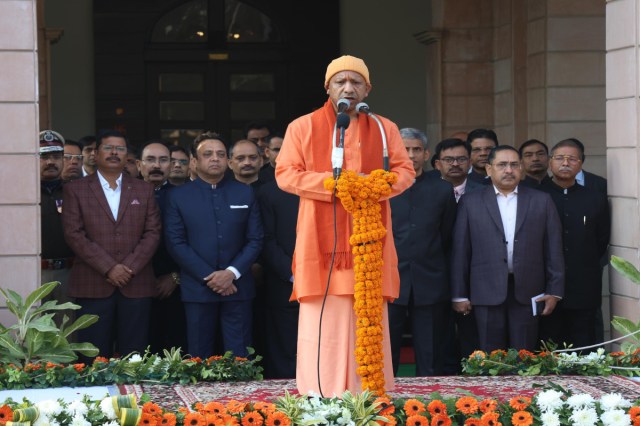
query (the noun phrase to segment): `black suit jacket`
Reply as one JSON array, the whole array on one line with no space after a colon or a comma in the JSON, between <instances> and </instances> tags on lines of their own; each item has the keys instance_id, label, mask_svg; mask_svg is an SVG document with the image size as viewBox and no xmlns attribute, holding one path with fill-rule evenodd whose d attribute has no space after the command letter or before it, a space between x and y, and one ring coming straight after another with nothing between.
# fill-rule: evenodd
<instances>
[{"instance_id":1,"label":"black suit jacket","mask_svg":"<svg viewBox=\"0 0 640 426\"><path fill-rule=\"evenodd\" d=\"M429 178L423 173L410 188L390 200L394 240L397 252L400 277L400 295L393 303L401 305L408 305L412 294L414 305L428 305L450 300L449 271L449 260L452 232L457 206L450 183L441 179Z\"/></svg>"},{"instance_id":2,"label":"black suit jacket","mask_svg":"<svg viewBox=\"0 0 640 426\"><path fill-rule=\"evenodd\" d=\"M287 306L292 292L292 261L296 238L296 229L298 213L299 197L281 190L275 180L261 185L257 196L261 212L264 230L264 242L262 254L262 263L265 269L265 277L267 288L267 302L272 306Z\"/></svg>"},{"instance_id":3,"label":"black suit jacket","mask_svg":"<svg viewBox=\"0 0 640 426\"><path fill-rule=\"evenodd\" d=\"M583 169L584 177L584 186L587 188L603 194L606 196L608 195L607 188L607 179L595 174L589 172Z\"/></svg>"},{"instance_id":4,"label":"black suit jacket","mask_svg":"<svg viewBox=\"0 0 640 426\"><path fill-rule=\"evenodd\" d=\"M494 185L464 195L460 200L453 235L452 265L451 271L452 298L468 298L473 305L500 305L506 300L508 275L507 250L503 226L494 188ZM562 230L557 211L550 196L544 192L518 186L517 212L514 238L513 271L515 282L515 299L522 304L530 304L530 298L543 292L562 297L564 293L564 263L562 253Z\"/></svg>"}]
</instances>

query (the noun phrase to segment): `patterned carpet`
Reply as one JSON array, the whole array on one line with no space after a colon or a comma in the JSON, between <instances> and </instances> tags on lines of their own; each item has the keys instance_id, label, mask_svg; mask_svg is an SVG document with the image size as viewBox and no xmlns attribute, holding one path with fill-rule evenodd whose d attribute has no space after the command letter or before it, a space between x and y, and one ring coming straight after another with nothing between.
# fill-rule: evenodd
<instances>
[{"instance_id":1,"label":"patterned carpet","mask_svg":"<svg viewBox=\"0 0 640 426\"><path fill-rule=\"evenodd\" d=\"M529 377L511 376L489 377L449 376L445 377L409 377L396 378L396 388L388 393L393 397L427 396L436 391L447 397L464 395L465 390L478 396L499 398L503 400L519 395L531 396L537 392L535 385L544 385L551 381L577 393L588 393L595 397L608 393L617 392L632 400L640 398L640 384L626 378L617 376L601 377L569 376L547 376ZM140 397L144 392L155 402L166 408L173 408L192 404L199 401L205 402L212 401L226 402L233 399L243 401L269 401L283 395L287 391L292 394L297 394L295 380L266 380L262 381L229 383L202 383L194 385L125 385L121 387L121 393L133 393Z\"/></svg>"}]
</instances>

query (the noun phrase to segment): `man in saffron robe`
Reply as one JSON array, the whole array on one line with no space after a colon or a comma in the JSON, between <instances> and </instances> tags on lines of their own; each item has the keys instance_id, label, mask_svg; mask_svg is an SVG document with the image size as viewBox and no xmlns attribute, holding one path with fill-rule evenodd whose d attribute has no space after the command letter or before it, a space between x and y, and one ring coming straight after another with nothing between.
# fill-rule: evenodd
<instances>
[{"instance_id":1,"label":"man in saffron robe","mask_svg":"<svg viewBox=\"0 0 640 426\"><path fill-rule=\"evenodd\" d=\"M349 238L352 232L351 218L333 194L324 188L323 181L332 176L332 149L334 128L337 118L337 104L340 99L347 99L350 105L345 112L350 116L350 124L344 135L344 169L366 174L383 167L382 135L376 122L366 114L360 113L354 107L366 98L371 89L368 69L361 59L350 56L342 56L329 63L325 78L325 88L329 97L323 107L290 123L285 136L276 167L276 180L281 189L300 196L296 246L292 265L294 280L292 299L300 302L297 366L296 377L298 390L302 393L314 392L326 396L340 395L346 390L361 392L361 381L356 372L357 366L355 357L356 321L353 308L355 279ZM389 201L385 198L381 203L383 224L388 231L383 246L382 294L385 300L383 304L383 347L386 390L393 389L393 374L389 338L386 301L395 299L399 293L399 278L396 252L392 235ZM393 122L380 116L388 144L389 170L398 175L398 181L393 185L390 197L400 194L413 183L415 174L397 127ZM336 219L334 219L334 200L336 204ZM334 226L337 236L334 241Z\"/></svg>"}]
</instances>

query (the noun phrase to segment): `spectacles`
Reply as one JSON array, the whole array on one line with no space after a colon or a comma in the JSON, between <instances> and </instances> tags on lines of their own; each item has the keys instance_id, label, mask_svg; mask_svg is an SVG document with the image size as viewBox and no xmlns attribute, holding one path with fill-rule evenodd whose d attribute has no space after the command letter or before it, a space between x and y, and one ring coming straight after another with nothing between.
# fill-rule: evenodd
<instances>
[{"instance_id":1,"label":"spectacles","mask_svg":"<svg viewBox=\"0 0 640 426\"><path fill-rule=\"evenodd\" d=\"M520 162L502 162L498 163L495 163L490 166L496 169L496 170L501 171L505 170L508 168L515 169L519 169L521 165Z\"/></svg>"},{"instance_id":2,"label":"spectacles","mask_svg":"<svg viewBox=\"0 0 640 426\"><path fill-rule=\"evenodd\" d=\"M184 166L188 165L189 161L190 160L184 159L173 159L172 157L171 162L172 165L179 164L183 166Z\"/></svg>"},{"instance_id":3,"label":"spectacles","mask_svg":"<svg viewBox=\"0 0 640 426\"><path fill-rule=\"evenodd\" d=\"M158 163L161 165L165 165L169 163L170 159L167 157L159 157L161 158L153 157L147 157L143 159L143 162L150 164L153 164Z\"/></svg>"},{"instance_id":4,"label":"spectacles","mask_svg":"<svg viewBox=\"0 0 640 426\"><path fill-rule=\"evenodd\" d=\"M100 145L100 149L104 152L111 152L115 149L118 153L126 153L127 150L126 146L122 146L104 145Z\"/></svg>"},{"instance_id":5,"label":"spectacles","mask_svg":"<svg viewBox=\"0 0 640 426\"><path fill-rule=\"evenodd\" d=\"M65 161L70 161L75 159L76 160L80 161L83 159L83 155L76 155L68 154L64 154L64 156L63 156Z\"/></svg>"},{"instance_id":6,"label":"spectacles","mask_svg":"<svg viewBox=\"0 0 640 426\"><path fill-rule=\"evenodd\" d=\"M63 153L61 152L55 152L53 153L45 153L39 154L41 160L48 160L52 159L55 160L61 160L63 157Z\"/></svg>"},{"instance_id":7,"label":"spectacles","mask_svg":"<svg viewBox=\"0 0 640 426\"><path fill-rule=\"evenodd\" d=\"M465 163L469 161L469 158L465 156L462 156L458 157L444 157L439 160L442 161L450 165L455 163L456 161L459 165Z\"/></svg>"},{"instance_id":8,"label":"spectacles","mask_svg":"<svg viewBox=\"0 0 640 426\"><path fill-rule=\"evenodd\" d=\"M582 160L578 158L573 156L567 155L554 155L551 159L557 162L562 162L567 161L571 164L577 164Z\"/></svg>"}]
</instances>

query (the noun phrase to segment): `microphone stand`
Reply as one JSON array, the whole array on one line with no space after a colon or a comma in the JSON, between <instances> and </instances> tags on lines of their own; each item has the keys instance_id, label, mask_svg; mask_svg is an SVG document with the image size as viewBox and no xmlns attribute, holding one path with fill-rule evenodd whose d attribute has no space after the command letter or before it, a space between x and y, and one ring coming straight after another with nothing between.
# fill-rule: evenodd
<instances>
[{"instance_id":1,"label":"microphone stand","mask_svg":"<svg viewBox=\"0 0 640 426\"><path fill-rule=\"evenodd\" d=\"M379 130L381 134L383 146L383 168L385 171L389 171L389 157L388 152L387 139L382 122L378 117L369 110L369 107L366 103L362 102L356 106L357 111L363 112L373 119L377 123Z\"/></svg>"}]
</instances>

